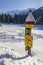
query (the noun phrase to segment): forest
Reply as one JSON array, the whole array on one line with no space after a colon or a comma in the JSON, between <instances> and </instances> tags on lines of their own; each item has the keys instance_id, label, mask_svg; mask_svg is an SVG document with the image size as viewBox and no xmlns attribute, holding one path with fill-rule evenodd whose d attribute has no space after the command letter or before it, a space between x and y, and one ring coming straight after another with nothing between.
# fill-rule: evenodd
<instances>
[{"instance_id":1,"label":"forest","mask_svg":"<svg viewBox=\"0 0 43 65\"><path fill-rule=\"evenodd\" d=\"M0 23L4 23L3 24L5 23L10 24L10 23L15 24L25 24L25 20L28 14L28 11L27 14L14 14L13 16L10 14L8 14L4 13L0 14ZM35 19L37 23L35 24L43 24L43 10L40 8L38 9L33 12L32 12Z\"/></svg>"}]
</instances>

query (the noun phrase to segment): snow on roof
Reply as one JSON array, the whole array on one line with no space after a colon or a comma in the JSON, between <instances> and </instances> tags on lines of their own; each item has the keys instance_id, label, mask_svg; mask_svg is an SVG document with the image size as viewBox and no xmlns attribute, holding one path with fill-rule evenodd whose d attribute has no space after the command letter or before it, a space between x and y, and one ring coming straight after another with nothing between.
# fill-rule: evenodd
<instances>
[{"instance_id":1,"label":"snow on roof","mask_svg":"<svg viewBox=\"0 0 43 65\"><path fill-rule=\"evenodd\" d=\"M32 13L33 12L29 12L29 14L26 19L26 22L35 22L35 20Z\"/></svg>"}]
</instances>

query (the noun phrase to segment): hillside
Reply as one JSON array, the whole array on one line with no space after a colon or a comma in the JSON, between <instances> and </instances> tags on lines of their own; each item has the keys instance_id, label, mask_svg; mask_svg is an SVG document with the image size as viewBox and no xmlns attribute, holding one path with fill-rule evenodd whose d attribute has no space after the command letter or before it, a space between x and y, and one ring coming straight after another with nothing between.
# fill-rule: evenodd
<instances>
[{"instance_id":1,"label":"hillside","mask_svg":"<svg viewBox=\"0 0 43 65\"><path fill-rule=\"evenodd\" d=\"M42 24L43 24L43 7L41 7L37 9L33 12L33 14L36 20L38 20L37 23Z\"/></svg>"},{"instance_id":2,"label":"hillside","mask_svg":"<svg viewBox=\"0 0 43 65\"><path fill-rule=\"evenodd\" d=\"M21 15L24 15L24 21L27 16L30 9L32 10L34 17L36 20L37 24L43 24L43 7L41 7L37 9L33 8L29 8L21 11L17 10L16 9L16 13L15 11L11 11L9 12L11 15L11 12L14 14L14 12L17 14L18 14L18 17L20 13L22 19L23 16ZM23 21L23 23L24 23L24 22Z\"/></svg>"},{"instance_id":3,"label":"hillside","mask_svg":"<svg viewBox=\"0 0 43 65\"><path fill-rule=\"evenodd\" d=\"M11 15L18 14L16 15L20 14L22 15L23 14L27 14L29 11L30 10L34 11L36 9L34 8L26 8L28 9L20 10L15 10L7 11L6 14L10 14Z\"/></svg>"},{"instance_id":4,"label":"hillside","mask_svg":"<svg viewBox=\"0 0 43 65\"><path fill-rule=\"evenodd\" d=\"M11 24L9 23L13 24L11 23L16 24L24 24L25 22L25 20L28 14L29 14L29 10L31 9L33 14L36 21L36 24L43 24L43 7L41 7L37 9L31 8L26 9L21 11L22 10L14 10L7 12L4 14L5 13L0 14L0 23L6 23Z\"/></svg>"}]
</instances>

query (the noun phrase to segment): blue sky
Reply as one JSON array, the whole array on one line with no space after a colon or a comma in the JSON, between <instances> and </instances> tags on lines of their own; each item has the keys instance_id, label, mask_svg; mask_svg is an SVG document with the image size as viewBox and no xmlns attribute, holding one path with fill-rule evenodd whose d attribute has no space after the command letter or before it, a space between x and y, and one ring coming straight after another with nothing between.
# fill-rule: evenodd
<instances>
[{"instance_id":1,"label":"blue sky","mask_svg":"<svg viewBox=\"0 0 43 65\"><path fill-rule=\"evenodd\" d=\"M38 8L42 6L43 6L43 0L0 0L0 12L3 12L12 10L19 9L20 10L30 8Z\"/></svg>"}]
</instances>

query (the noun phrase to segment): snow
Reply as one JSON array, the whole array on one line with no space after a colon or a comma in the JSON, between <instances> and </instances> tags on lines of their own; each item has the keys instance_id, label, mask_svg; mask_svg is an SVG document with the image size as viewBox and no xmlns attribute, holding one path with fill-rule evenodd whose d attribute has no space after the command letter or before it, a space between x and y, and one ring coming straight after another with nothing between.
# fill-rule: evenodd
<instances>
[{"instance_id":1,"label":"snow","mask_svg":"<svg viewBox=\"0 0 43 65\"><path fill-rule=\"evenodd\" d=\"M25 14L30 10L34 11L36 9L34 8L27 8L29 9L19 10L15 10L7 11L6 14L14 15L15 14L22 14L20 15ZM1 12L0 11L0 13L1 13Z\"/></svg>"},{"instance_id":2,"label":"snow","mask_svg":"<svg viewBox=\"0 0 43 65\"><path fill-rule=\"evenodd\" d=\"M25 26L13 25L2 25L2 27L0 27L0 65L43 65L43 30L38 29L40 30L37 29L37 28L32 29L33 41L33 46L31 52L32 50L32 55L34 56L29 56L27 55L27 51L25 51L25 40L24 42L25 38Z\"/></svg>"},{"instance_id":3,"label":"snow","mask_svg":"<svg viewBox=\"0 0 43 65\"><path fill-rule=\"evenodd\" d=\"M35 20L32 14L32 12L29 12L29 14L26 19L26 22L30 22L31 20L31 22L35 22Z\"/></svg>"}]
</instances>

